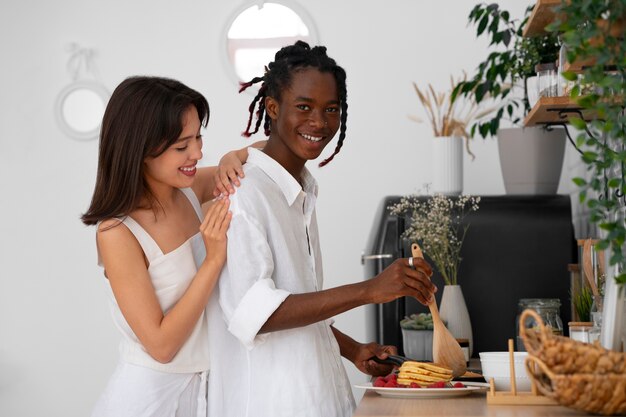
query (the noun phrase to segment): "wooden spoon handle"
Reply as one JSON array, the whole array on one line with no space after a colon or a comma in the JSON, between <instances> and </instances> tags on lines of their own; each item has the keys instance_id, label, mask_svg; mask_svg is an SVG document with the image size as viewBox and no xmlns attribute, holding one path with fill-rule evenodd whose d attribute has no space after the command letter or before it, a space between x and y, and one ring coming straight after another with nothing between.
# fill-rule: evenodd
<instances>
[{"instance_id":1,"label":"wooden spoon handle","mask_svg":"<svg viewBox=\"0 0 626 417\"><path fill-rule=\"evenodd\" d=\"M432 315L434 320L440 320L440 318L438 308L435 300L433 296L433 300L432 302L428 304L429 309ZM423 253L421 249L417 243L413 243L411 247L412 255L415 258L419 258L423 259L424 258Z\"/></svg>"},{"instance_id":2,"label":"wooden spoon handle","mask_svg":"<svg viewBox=\"0 0 626 417\"><path fill-rule=\"evenodd\" d=\"M417 243L413 243L411 247L412 252L412 256L418 258L424 258L423 253L421 249Z\"/></svg>"}]
</instances>

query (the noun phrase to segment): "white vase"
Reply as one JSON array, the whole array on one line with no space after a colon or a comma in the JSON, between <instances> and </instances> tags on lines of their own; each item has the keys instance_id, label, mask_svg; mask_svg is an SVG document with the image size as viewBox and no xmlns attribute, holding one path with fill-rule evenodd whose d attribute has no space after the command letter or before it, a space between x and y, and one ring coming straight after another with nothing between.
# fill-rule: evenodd
<instances>
[{"instance_id":1,"label":"white vase","mask_svg":"<svg viewBox=\"0 0 626 417\"><path fill-rule=\"evenodd\" d=\"M435 137L433 140L432 155L432 167L433 177L432 192L447 195L461 195L463 188L463 137L450 136L448 137Z\"/></svg>"},{"instance_id":2,"label":"white vase","mask_svg":"<svg viewBox=\"0 0 626 417\"><path fill-rule=\"evenodd\" d=\"M469 356L471 357L473 350L473 340L472 329L469 315L462 291L460 285L445 285L443 291L440 306L440 317L447 323L447 327L451 334L457 339L467 339L469 342Z\"/></svg>"}]
</instances>

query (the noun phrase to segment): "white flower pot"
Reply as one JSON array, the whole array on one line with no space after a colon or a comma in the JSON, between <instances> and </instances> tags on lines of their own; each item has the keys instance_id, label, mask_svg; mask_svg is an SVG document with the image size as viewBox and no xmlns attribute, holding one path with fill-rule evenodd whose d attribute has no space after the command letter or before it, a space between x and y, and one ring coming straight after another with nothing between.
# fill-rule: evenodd
<instances>
[{"instance_id":1,"label":"white flower pot","mask_svg":"<svg viewBox=\"0 0 626 417\"><path fill-rule=\"evenodd\" d=\"M556 194L560 180L565 150L565 143L566 137L564 129L558 128L548 131L540 127L530 127L526 128L502 128L497 131L497 141L501 167L506 193L510 195L526 194L531 195L551 195Z\"/></svg>"},{"instance_id":2,"label":"white flower pot","mask_svg":"<svg viewBox=\"0 0 626 417\"><path fill-rule=\"evenodd\" d=\"M463 137L449 136L451 137L435 137L433 140L432 155L432 169L433 175L432 192L447 195L461 195L463 188Z\"/></svg>"},{"instance_id":3,"label":"white flower pot","mask_svg":"<svg viewBox=\"0 0 626 417\"><path fill-rule=\"evenodd\" d=\"M414 330L402 328L403 345L404 355L409 358L419 361L432 361L433 330Z\"/></svg>"},{"instance_id":4,"label":"white flower pot","mask_svg":"<svg viewBox=\"0 0 626 417\"><path fill-rule=\"evenodd\" d=\"M457 339L467 339L469 342L469 357L471 357L473 350L473 340L472 329L469 315L462 291L460 285L445 285L443 291L440 306L440 317L447 323L447 327L451 334Z\"/></svg>"}]
</instances>

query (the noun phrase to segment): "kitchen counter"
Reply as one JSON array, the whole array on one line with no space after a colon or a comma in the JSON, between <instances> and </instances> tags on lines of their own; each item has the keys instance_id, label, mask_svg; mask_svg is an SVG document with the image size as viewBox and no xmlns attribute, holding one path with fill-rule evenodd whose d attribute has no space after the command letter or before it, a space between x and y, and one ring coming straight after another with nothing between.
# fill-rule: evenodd
<instances>
[{"instance_id":1,"label":"kitchen counter","mask_svg":"<svg viewBox=\"0 0 626 417\"><path fill-rule=\"evenodd\" d=\"M385 398L372 391L368 390L363 397L353 415L355 417L416 416L472 417L477 416L512 417L537 417L580 416L589 415L583 412L560 406L491 405L487 405L486 398L486 393L476 393L462 397L435 399L393 398Z\"/></svg>"}]
</instances>

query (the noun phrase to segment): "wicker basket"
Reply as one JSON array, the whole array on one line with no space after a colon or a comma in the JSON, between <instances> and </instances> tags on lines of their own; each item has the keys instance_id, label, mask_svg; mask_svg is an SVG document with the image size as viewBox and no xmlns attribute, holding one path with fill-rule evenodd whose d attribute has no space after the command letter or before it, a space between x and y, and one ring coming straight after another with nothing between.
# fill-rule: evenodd
<instances>
[{"instance_id":1,"label":"wicker basket","mask_svg":"<svg viewBox=\"0 0 626 417\"><path fill-rule=\"evenodd\" d=\"M589 344L553 334L551 330L545 326L541 318L535 311L528 309L520 315L520 333L527 351L532 355L538 358L553 372L557 374L585 374L589 373L596 374L626 374L626 354L604 349L599 343ZM525 323L528 318L533 318L538 327L532 329L526 328Z\"/></svg>"},{"instance_id":2,"label":"wicker basket","mask_svg":"<svg viewBox=\"0 0 626 417\"><path fill-rule=\"evenodd\" d=\"M587 344L561 336L554 335L550 329L545 326L537 313L531 310L525 310L520 317L520 334L529 353L526 364L528 374L535 383L539 391L547 397L555 399L559 404L591 413L609 415L626 414L626 354L606 350L598 344ZM537 328L530 329L525 327L526 319L531 317L535 320Z\"/></svg>"},{"instance_id":3,"label":"wicker basket","mask_svg":"<svg viewBox=\"0 0 626 417\"><path fill-rule=\"evenodd\" d=\"M530 354L526 360L527 373L535 383L539 391L546 396L555 400L561 405L591 413L607 415L626 415L626 374L597 374L579 373L560 375L551 371L545 363Z\"/></svg>"}]
</instances>

